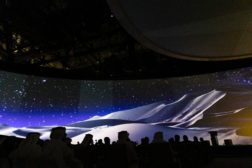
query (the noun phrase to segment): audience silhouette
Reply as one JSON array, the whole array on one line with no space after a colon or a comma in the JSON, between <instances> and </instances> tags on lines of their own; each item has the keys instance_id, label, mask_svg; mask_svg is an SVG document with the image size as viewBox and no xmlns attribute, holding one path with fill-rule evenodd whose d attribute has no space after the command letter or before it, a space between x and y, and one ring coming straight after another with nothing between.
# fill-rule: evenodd
<instances>
[{"instance_id":1,"label":"audience silhouette","mask_svg":"<svg viewBox=\"0 0 252 168\"><path fill-rule=\"evenodd\" d=\"M0 168L109 168L176 168L192 168L203 167L212 161L212 154L213 150L222 146L210 146L210 142L198 137L194 136L192 142L187 135L183 135L181 142L179 134L169 138L167 142L164 138L163 132L156 132L153 136L151 143L148 137L141 138L141 143L138 145L130 140L130 134L126 131L122 131L118 132L118 141L111 143L110 137L106 137L103 139L98 139L94 145L93 135L89 134L86 134L81 143L76 145L71 144L72 140L66 136L66 128L62 127L57 127L51 129L50 139L45 141L40 140L40 134L35 132L28 133L25 139L21 139L14 137L10 137L0 136ZM231 148L235 145L225 145L226 148ZM232 143L230 139L227 139L228 143Z\"/></svg>"}]
</instances>

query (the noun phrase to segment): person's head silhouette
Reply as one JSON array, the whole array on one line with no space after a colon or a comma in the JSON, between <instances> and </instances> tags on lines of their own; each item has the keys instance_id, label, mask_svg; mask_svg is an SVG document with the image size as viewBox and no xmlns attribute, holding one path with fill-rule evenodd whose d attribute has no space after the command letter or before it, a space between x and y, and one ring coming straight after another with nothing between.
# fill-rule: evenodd
<instances>
[{"instance_id":1,"label":"person's head silhouette","mask_svg":"<svg viewBox=\"0 0 252 168\"><path fill-rule=\"evenodd\" d=\"M185 142L189 142L189 139L187 135L183 135L183 141Z\"/></svg>"},{"instance_id":2,"label":"person's head silhouette","mask_svg":"<svg viewBox=\"0 0 252 168\"><path fill-rule=\"evenodd\" d=\"M153 143L163 143L164 141L163 136L163 132L159 131L160 132L156 132L154 135L153 139Z\"/></svg>"},{"instance_id":3,"label":"person's head silhouette","mask_svg":"<svg viewBox=\"0 0 252 168\"><path fill-rule=\"evenodd\" d=\"M28 133L26 136L26 137L25 141L30 144L36 144L39 140L39 138L41 134L36 132L30 132L32 133Z\"/></svg>"},{"instance_id":4,"label":"person's head silhouette","mask_svg":"<svg viewBox=\"0 0 252 168\"><path fill-rule=\"evenodd\" d=\"M66 128L64 127L54 127L56 128L52 128L50 136L50 140L51 139L63 140L66 139Z\"/></svg>"},{"instance_id":5,"label":"person's head silhouette","mask_svg":"<svg viewBox=\"0 0 252 168\"><path fill-rule=\"evenodd\" d=\"M91 134L86 134L81 144L84 145L92 145L93 143L93 135Z\"/></svg>"},{"instance_id":6,"label":"person's head silhouette","mask_svg":"<svg viewBox=\"0 0 252 168\"><path fill-rule=\"evenodd\" d=\"M129 133L126 131L122 131L118 132L118 141L129 141Z\"/></svg>"},{"instance_id":7,"label":"person's head silhouette","mask_svg":"<svg viewBox=\"0 0 252 168\"><path fill-rule=\"evenodd\" d=\"M180 136L179 135L175 135L174 138L175 138L175 142L180 142Z\"/></svg>"},{"instance_id":8,"label":"person's head silhouette","mask_svg":"<svg viewBox=\"0 0 252 168\"><path fill-rule=\"evenodd\" d=\"M110 145L110 138L109 137L105 137L104 140L105 145Z\"/></svg>"}]
</instances>

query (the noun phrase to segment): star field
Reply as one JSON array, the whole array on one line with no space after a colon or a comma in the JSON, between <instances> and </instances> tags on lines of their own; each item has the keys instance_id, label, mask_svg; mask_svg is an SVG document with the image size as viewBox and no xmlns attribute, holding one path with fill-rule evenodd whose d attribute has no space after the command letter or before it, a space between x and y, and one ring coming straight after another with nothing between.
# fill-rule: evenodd
<instances>
[{"instance_id":1,"label":"star field","mask_svg":"<svg viewBox=\"0 0 252 168\"><path fill-rule=\"evenodd\" d=\"M252 68L245 68L236 70L203 75L176 78L162 79L138 80L101 81L84 81L61 79L48 78L14 74L16 73L0 72L0 123L18 127L27 126L63 125L81 121L96 115L104 115L112 112L136 107L160 101L164 101L171 102L179 98L185 94L192 93L204 92L216 89L222 90L240 88L244 87L248 89L252 89Z\"/></svg>"}]
</instances>

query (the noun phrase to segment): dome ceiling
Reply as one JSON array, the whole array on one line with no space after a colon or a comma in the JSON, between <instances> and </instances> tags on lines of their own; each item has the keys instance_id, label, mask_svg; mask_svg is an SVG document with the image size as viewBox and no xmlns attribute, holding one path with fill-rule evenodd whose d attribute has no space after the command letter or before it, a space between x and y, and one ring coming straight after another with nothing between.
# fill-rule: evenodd
<instances>
[{"instance_id":1,"label":"dome ceiling","mask_svg":"<svg viewBox=\"0 0 252 168\"><path fill-rule=\"evenodd\" d=\"M161 54L178 58L193 60L231 60L252 57L252 0L206 0L202 1L194 0L126 0L108 0L109 3L116 16L128 32L144 45Z\"/></svg>"},{"instance_id":2,"label":"dome ceiling","mask_svg":"<svg viewBox=\"0 0 252 168\"><path fill-rule=\"evenodd\" d=\"M170 54L157 51L144 43L131 33L118 17L118 13L115 10L114 5L111 5L112 1L108 4L106 0L95 0L89 1L77 0L73 1L69 0L6 0L0 2L0 69L15 72L28 74L48 76L68 78L87 79L118 79L153 78L190 75L212 72L248 66L252 65L252 59L247 59L238 61L210 62L183 60L175 58L171 51ZM128 2L133 3L133 1Z\"/></svg>"}]
</instances>

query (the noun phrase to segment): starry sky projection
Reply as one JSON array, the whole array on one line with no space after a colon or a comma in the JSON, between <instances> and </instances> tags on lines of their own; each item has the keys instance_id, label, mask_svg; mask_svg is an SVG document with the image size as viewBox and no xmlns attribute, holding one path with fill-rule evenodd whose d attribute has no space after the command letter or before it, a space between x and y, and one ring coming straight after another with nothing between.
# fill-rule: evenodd
<instances>
[{"instance_id":1,"label":"starry sky projection","mask_svg":"<svg viewBox=\"0 0 252 168\"><path fill-rule=\"evenodd\" d=\"M230 88L244 87L252 89L252 67L242 69L197 76L164 79L136 80L112 81L85 81L60 79L37 77L5 72L0 72L0 123L16 127L31 126L63 125L81 121L96 115L104 115L112 112L136 107L164 100L172 102L185 94L192 93L204 92L216 89L224 90Z\"/></svg>"}]
</instances>

